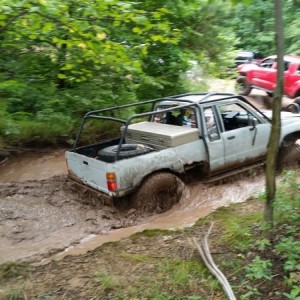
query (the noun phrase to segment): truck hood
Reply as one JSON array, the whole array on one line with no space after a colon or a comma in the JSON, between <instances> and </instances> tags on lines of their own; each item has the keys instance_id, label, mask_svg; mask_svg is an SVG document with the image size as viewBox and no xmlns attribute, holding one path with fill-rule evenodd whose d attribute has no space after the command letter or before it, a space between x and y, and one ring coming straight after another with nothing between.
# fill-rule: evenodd
<instances>
[{"instance_id":1,"label":"truck hood","mask_svg":"<svg viewBox=\"0 0 300 300\"><path fill-rule=\"evenodd\" d=\"M284 111L282 112L281 113L281 119L282 123L286 124L295 123L293 122L298 122L299 124L299 130L300 128L300 114L295 114L290 112L286 112ZM262 112L269 118L272 119L272 110Z\"/></svg>"},{"instance_id":2,"label":"truck hood","mask_svg":"<svg viewBox=\"0 0 300 300\"><path fill-rule=\"evenodd\" d=\"M257 69L259 68L256 62L251 62L253 63L246 63L242 64L237 67L237 72L239 73L248 72L250 70Z\"/></svg>"}]
</instances>

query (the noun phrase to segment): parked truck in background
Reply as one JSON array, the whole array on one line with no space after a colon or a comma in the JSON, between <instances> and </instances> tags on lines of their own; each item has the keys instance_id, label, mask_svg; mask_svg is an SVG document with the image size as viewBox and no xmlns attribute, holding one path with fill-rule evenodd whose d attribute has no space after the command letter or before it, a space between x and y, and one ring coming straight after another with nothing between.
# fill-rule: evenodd
<instances>
[{"instance_id":1,"label":"parked truck in background","mask_svg":"<svg viewBox=\"0 0 300 300\"><path fill-rule=\"evenodd\" d=\"M175 203L179 201L184 189L184 182L187 174L205 180L227 176L264 163L266 155L271 126L270 118L253 106L241 95L222 93L190 93L92 111L86 114L83 119L73 148L65 153L69 172L69 177L79 183L96 191L103 201L117 203L126 199L129 206L145 212L161 212L169 209ZM282 125L278 163L279 168L300 165L300 114L285 113L282 117ZM112 122L118 125L117 135L88 145L81 145L81 136L85 126L89 126L89 121ZM132 113L135 108L141 105L145 110L145 104L151 107L143 113ZM125 118L121 117L126 110L132 112Z\"/></svg>"},{"instance_id":2,"label":"parked truck in background","mask_svg":"<svg viewBox=\"0 0 300 300\"><path fill-rule=\"evenodd\" d=\"M274 54L273 56L269 56L255 63L240 64L237 69L239 76L236 80L238 93L241 95L249 95L253 88L265 91L271 97L276 88L277 72L277 62L276 57ZM300 113L300 56L286 55L284 57L284 95L290 98L294 99L289 108L292 112Z\"/></svg>"}]
</instances>

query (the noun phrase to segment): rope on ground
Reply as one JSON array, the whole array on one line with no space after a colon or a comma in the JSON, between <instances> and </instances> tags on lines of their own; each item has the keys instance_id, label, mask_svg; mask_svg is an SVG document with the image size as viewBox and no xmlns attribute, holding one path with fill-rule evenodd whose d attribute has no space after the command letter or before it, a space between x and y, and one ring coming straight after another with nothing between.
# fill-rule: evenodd
<instances>
[{"instance_id":1,"label":"rope on ground","mask_svg":"<svg viewBox=\"0 0 300 300\"><path fill-rule=\"evenodd\" d=\"M212 256L211 256L208 244L208 238L212 229L213 225L213 223L212 223L204 237L200 240L200 245L196 238L191 239L197 248L205 264L210 271L217 279L221 284L225 293L227 296L229 300L236 300L236 298L228 281L226 277L225 276L216 265L213 260Z\"/></svg>"}]
</instances>

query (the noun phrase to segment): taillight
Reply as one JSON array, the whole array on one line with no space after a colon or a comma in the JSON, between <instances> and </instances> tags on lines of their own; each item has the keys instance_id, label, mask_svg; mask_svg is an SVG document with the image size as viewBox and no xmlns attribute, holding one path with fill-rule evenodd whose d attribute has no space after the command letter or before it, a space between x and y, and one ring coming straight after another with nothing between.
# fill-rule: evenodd
<instances>
[{"instance_id":1,"label":"taillight","mask_svg":"<svg viewBox=\"0 0 300 300\"><path fill-rule=\"evenodd\" d=\"M113 173L106 173L107 184L108 190L112 192L116 191L117 187L116 177L115 173L111 172Z\"/></svg>"},{"instance_id":2,"label":"taillight","mask_svg":"<svg viewBox=\"0 0 300 300\"><path fill-rule=\"evenodd\" d=\"M68 174L70 170L69 171L68 161L66 159L66 164Z\"/></svg>"}]
</instances>

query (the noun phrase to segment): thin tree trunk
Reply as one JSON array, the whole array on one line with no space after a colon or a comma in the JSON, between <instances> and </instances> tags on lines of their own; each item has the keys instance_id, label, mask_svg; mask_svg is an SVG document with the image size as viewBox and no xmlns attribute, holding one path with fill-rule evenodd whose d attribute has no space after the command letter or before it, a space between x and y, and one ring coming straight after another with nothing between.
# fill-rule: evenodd
<instances>
[{"instance_id":1,"label":"thin tree trunk","mask_svg":"<svg viewBox=\"0 0 300 300\"><path fill-rule=\"evenodd\" d=\"M271 133L268 145L268 149L266 167L266 193L267 197L265 205L264 214L264 219L269 225L271 230L273 227L273 204L275 199L276 191L276 168L279 146L281 123L280 115L282 103L283 88L284 82L284 72L283 55L284 51L283 47L284 41L283 29L282 8L282 0L274 0L275 22L275 27L276 31L275 35L277 58L277 84L273 100L273 105L272 126ZM270 230L268 236L271 237L271 232Z\"/></svg>"}]
</instances>

